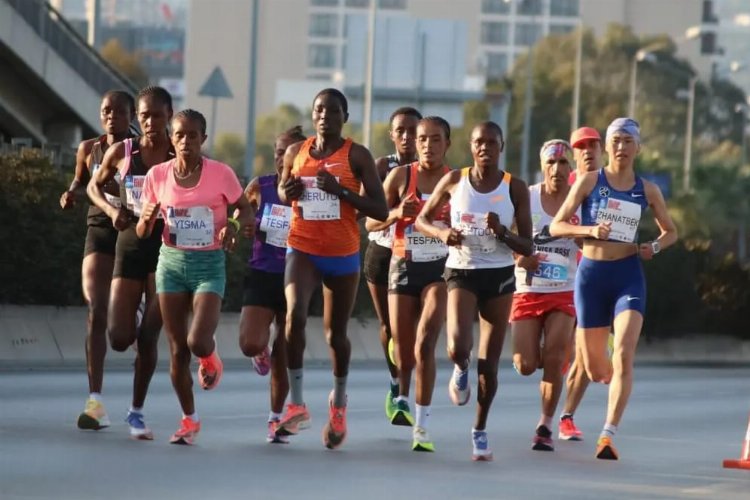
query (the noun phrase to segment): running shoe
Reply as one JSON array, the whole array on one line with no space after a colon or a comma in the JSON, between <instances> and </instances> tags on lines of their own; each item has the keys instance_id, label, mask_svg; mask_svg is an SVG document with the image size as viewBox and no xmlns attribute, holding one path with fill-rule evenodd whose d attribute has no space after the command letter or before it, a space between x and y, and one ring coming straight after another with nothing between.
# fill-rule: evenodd
<instances>
[{"instance_id":1,"label":"running shoe","mask_svg":"<svg viewBox=\"0 0 750 500\"><path fill-rule=\"evenodd\" d=\"M335 449L342 445L345 440L347 434L346 417L346 406L342 407L335 407L333 403L333 391L330 392L329 399L329 420L323 429L322 434L323 444L329 449Z\"/></svg>"},{"instance_id":2,"label":"running shoe","mask_svg":"<svg viewBox=\"0 0 750 500\"><path fill-rule=\"evenodd\" d=\"M397 406L395 400L399 394L399 384L390 384L390 388L386 395L385 406L385 410L386 416L389 422L392 421L394 415L397 410Z\"/></svg>"},{"instance_id":3,"label":"running shoe","mask_svg":"<svg viewBox=\"0 0 750 500\"><path fill-rule=\"evenodd\" d=\"M449 383L449 394L452 401L455 405L463 406L469 401L471 390L468 378L468 368L462 372L458 366L454 366L454 371Z\"/></svg>"},{"instance_id":4,"label":"running shoe","mask_svg":"<svg viewBox=\"0 0 750 500\"><path fill-rule=\"evenodd\" d=\"M138 412L128 411L125 421L129 425L130 435L133 439L140 440L153 440L153 432L145 425L143 413Z\"/></svg>"},{"instance_id":5,"label":"running shoe","mask_svg":"<svg viewBox=\"0 0 750 500\"><path fill-rule=\"evenodd\" d=\"M288 444L289 440L287 436L280 435L276 433L276 431L279 420L269 420L267 424L268 426L268 431L266 440L268 443L283 444Z\"/></svg>"},{"instance_id":6,"label":"running shoe","mask_svg":"<svg viewBox=\"0 0 750 500\"><path fill-rule=\"evenodd\" d=\"M427 430L421 427L415 426L413 429L413 441L412 450L422 452L434 452L435 450L434 444L431 440L427 431Z\"/></svg>"},{"instance_id":7,"label":"running shoe","mask_svg":"<svg viewBox=\"0 0 750 500\"><path fill-rule=\"evenodd\" d=\"M180 426L170 439L170 443L173 444L192 445L200 430L201 426L200 421L196 421L189 417L183 417L180 423Z\"/></svg>"},{"instance_id":8,"label":"running shoe","mask_svg":"<svg viewBox=\"0 0 750 500\"><path fill-rule=\"evenodd\" d=\"M405 399L399 399L396 404L396 410L391 420L391 425L404 426L414 426L414 418L410 412L408 401Z\"/></svg>"},{"instance_id":9,"label":"running shoe","mask_svg":"<svg viewBox=\"0 0 750 500\"><path fill-rule=\"evenodd\" d=\"M562 440L571 441L583 441L583 433L579 430L575 424L572 416L561 418L559 425L559 429L558 438Z\"/></svg>"},{"instance_id":10,"label":"running shoe","mask_svg":"<svg viewBox=\"0 0 750 500\"><path fill-rule=\"evenodd\" d=\"M84 411L79 415L77 423L78 428L84 430L99 430L110 426L110 421L103 404L95 399L89 398L86 402Z\"/></svg>"},{"instance_id":11,"label":"running shoe","mask_svg":"<svg viewBox=\"0 0 750 500\"><path fill-rule=\"evenodd\" d=\"M271 350L267 345L262 352L252 358L253 367L256 373L262 376L268 375L271 367Z\"/></svg>"},{"instance_id":12,"label":"running shoe","mask_svg":"<svg viewBox=\"0 0 750 500\"><path fill-rule=\"evenodd\" d=\"M606 460L619 460L619 455L615 447L613 446L611 438L603 436L601 436L597 443L596 458Z\"/></svg>"},{"instance_id":13,"label":"running shoe","mask_svg":"<svg viewBox=\"0 0 750 500\"><path fill-rule=\"evenodd\" d=\"M211 355L205 358L199 358L198 378L200 386L205 390L212 390L219 384L223 371L223 364L216 349Z\"/></svg>"},{"instance_id":14,"label":"running shoe","mask_svg":"<svg viewBox=\"0 0 750 500\"><path fill-rule=\"evenodd\" d=\"M489 445L487 432L483 430L472 430L472 438L473 448L472 461L493 461L493 455Z\"/></svg>"},{"instance_id":15,"label":"running shoe","mask_svg":"<svg viewBox=\"0 0 750 500\"><path fill-rule=\"evenodd\" d=\"M544 425L539 425L536 429L535 434L533 440L532 450L541 451L554 451L554 444L552 438L552 433L548 427Z\"/></svg>"},{"instance_id":16,"label":"running shoe","mask_svg":"<svg viewBox=\"0 0 750 500\"><path fill-rule=\"evenodd\" d=\"M275 424L275 431L277 436L288 436L298 434L300 430L306 429L310 427L311 419L309 412L305 405L298 405L288 402L285 415Z\"/></svg>"}]
</instances>

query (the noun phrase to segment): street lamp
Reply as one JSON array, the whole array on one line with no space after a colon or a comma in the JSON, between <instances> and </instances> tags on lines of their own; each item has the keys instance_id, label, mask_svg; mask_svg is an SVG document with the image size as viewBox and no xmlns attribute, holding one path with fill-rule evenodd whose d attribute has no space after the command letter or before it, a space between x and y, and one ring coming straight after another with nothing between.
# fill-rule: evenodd
<instances>
[{"instance_id":1,"label":"street lamp","mask_svg":"<svg viewBox=\"0 0 750 500\"><path fill-rule=\"evenodd\" d=\"M656 57L654 53L641 48L636 53L633 58L631 65L629 93L629 99L628 116L634 118L635 118L636 95L637 87L637 71L638 63L644 61L652 63L656 61Z\"/></svg>"}]
</instances>

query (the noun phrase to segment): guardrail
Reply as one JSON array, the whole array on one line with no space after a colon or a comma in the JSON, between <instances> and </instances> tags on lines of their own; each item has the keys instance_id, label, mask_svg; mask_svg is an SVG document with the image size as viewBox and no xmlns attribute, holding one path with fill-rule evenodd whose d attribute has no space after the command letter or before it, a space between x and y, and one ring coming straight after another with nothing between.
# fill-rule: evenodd
<instances>
[{"instance_id":1,"label":"guardrail","mask_svg":"<svg viewBox=\"0 0 750 500\"><path fill-rule=\"evenodd\" d=\"M129 79L113 67L94 49L86 42L64 18L60 13L45 1L37 0L0 0L9 4L46 43L76 72L93 88L102 94L113 89L120 89L128 91L134 94L139 90Z\"/></svg>"}]
</instances>

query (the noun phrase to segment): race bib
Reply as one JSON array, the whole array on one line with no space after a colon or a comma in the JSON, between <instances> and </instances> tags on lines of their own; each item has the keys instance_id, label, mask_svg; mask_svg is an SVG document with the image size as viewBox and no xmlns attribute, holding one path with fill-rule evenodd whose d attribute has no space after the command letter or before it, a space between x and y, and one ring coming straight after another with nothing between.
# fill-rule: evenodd
<instances>
[{"instance_id":1,"label":"race bib","mask_svg":"<svg viewBox=\"0 0 750 500\"><path fill-rule=\"evenodd\" d=\"M287 244L287 238L290 226L292 211L291 207L283 205L271 204L266 204L262 216L259 229L265 233L265 242L273 246L282 248L286 248Z\"/></svg>"},{"instance_id":2,"label":"race bib","mask_svg":"<svg viewBox=\"0 0 750 500\"><path fill-rule=\"evenodd\" d=\"M493 253L497 248L497 241L494 234L488 227L485 215L471 212L458 212L452 226L462 233L464 237L461 246L461 250L471 253Z\"/></svg>"},{"instance_id":3,"label":"race bib","mask_svg":"<svg viewBox=\"0 0 750 500\"><path fill-rule=\"evenodd\" d=\"M439 238L429 237L417 231L412 224L406 228L404 233L406 258L414 262L427 262L439 260L448 256L448 247ZM445 225L435 221L435 225L445 227Z\"/></svg>"},{"instance_id":4,"label":"race bib","mask_svg":"<svg viewBox=\"0 0 750 500\"><path fill-rule=\"evenodd\" d=\"M124 181L124 186L126 194L126 208L132 212L135 216L140 217L142 210L142 192L145 176L143 175L126 175Z\"/></svg>"},{"instance_id":5,"label":"race bib","mask_svg":"<svg viewBox=\"0 0 750 500\"><path fill-rule=\"evenodd\" d=\"M340 200L338 196L326 192L316 187L316 177L301 177L304 186L304 190L297 202L298 207L302 210L302 217L306 220L336 220L340 219Z\"/></svg>"},{"instance_id":6,"label":"race bib","mask_svg":"<svg viewBox=\"0 0 750 500\"><path fill-rule=\"evenodd\" d=\"M568 283L569 274L568 273L569 258L557 253L538 252L539 264L539 268L532 275L533 281L533 285L537 287L552 288L563 286Z\"/></svg>"},{"instance_id":7,"label":"race bib","mask_svg":"<svg viewBox=\"0 0 750 500\"><path fill-rule=\"evenodd\" d=\"M623 200L608 198L603 198L597 213L596 222L599 223L611 222L611 231L608 239L611 240L631 243L635 242L638 227L641 215L641 207L639 204Z\"/></svg>"},{"instance_id":8,"label":"race bib","mask_svg":"<svg viewBox=\"0 0 750 500\"><path fill-rule=\"evenodd\" d=\"M179 248L188 249L194 249L203 248L210 246L214 243L214 217L212 208L202 206L197 207L183 208L167 207L166 211L167 215L167 223L169 230L170 242Z\"/></svg>"}]
</instances>

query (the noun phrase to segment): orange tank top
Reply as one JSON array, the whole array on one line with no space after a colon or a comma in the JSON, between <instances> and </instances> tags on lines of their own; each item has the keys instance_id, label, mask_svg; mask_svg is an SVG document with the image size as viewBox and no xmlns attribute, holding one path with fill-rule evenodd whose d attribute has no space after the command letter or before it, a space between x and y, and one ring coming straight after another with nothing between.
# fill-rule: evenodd
<instances>
[{"instance_id":1,"label":"orange tank top","mask_svg":"<svg viewBox=\"0 0 750 500\"><path fill-rule=\"evenodd\" d=\"M409 260L421 260L412 258L411 252L407 250L406 237L407 232L411 233L414 231L412 227L415 221L413 217L406 217L396 221L395 226L393 243L392 247L393 255L402 258ZM402 200L410 196L415 197L419 203L419 214L424 206L429 195L421 195L418 191L417 183L418 181L418 162L414 162L407 167L407 186L404 194ZM449 226L450 224L450 204L446 203L440 207L434 221L442 222ZM434 247L439 246L441 242L436 239L427 237L422 237L431 241L426 241L429 247ZM429 255L437 256L441 251L426 253ZM444 174L449 172L451 168L444 166Z\"/></svg>"},{"instance_id":2,"label":"orange tank top","mask_svg":"<svg viewBox=\"0 0 750 500\"><path fill-rule=\"evenodd\" d=\"M292 201L293 213L288 237L287 246L305 253L318 256L347 256L359 252L360 237L355 208L335 195L323 191L315 187L315 179L318 171L323 168L336 177L341 186L353 193L359 194L361 183L354 175L349 161L352 139L347 139L339 149L326 158L318 159L311 156L310 151L315 142L315 137L311 137L304 142L294 160L291 174L301 178L306 189L298 200Z\"/></svg>"}]
</instances>

